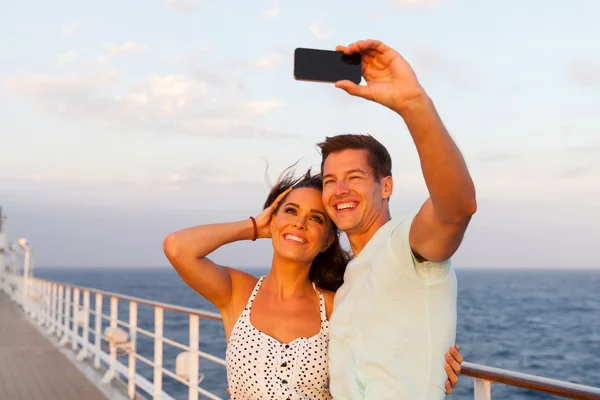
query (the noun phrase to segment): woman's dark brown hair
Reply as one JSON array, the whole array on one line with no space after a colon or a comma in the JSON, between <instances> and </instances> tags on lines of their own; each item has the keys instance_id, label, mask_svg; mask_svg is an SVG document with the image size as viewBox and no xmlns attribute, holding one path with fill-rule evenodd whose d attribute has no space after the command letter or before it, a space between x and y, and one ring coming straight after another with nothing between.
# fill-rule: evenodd
<instances>
[{"instance_id":1,"label":"woman's dark brown hair","mask_svg":"<svg viewBox=\"0 0 600 400\"><path fill-rule=\"evenodd\" d=\"M339 238L339 229L331 220L331 224L334 236L334 240L327 250L318 254L313 261L309 273L309 278L315 285L324 290L335 291L342 285L344 273L347 265L351 258L350 254L344 250L341 246ZM323 187L321 175L312 175L310 168L301 178L294 178L292 167L287 168L272 189L265 202L263 208L270 206L277 197L286 190L291 187L295 189L302 188L312 188L322 192ZM274 212L275 215L278 212L279 206ZM285 197L280 203L284 203Z\"/></svg>"}]
</instances>

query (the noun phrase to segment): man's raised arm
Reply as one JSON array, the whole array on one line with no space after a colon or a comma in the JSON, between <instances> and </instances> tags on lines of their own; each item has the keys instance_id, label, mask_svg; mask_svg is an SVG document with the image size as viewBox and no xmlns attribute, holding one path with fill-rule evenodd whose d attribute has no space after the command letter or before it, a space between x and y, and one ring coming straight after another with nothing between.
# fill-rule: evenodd
<instances>
[{"instance_id":1,"label":"man's raised arm","mask_svg":"<svg viewBox=\"0 0 600 400\"><path fill-rule=\"evenodd\" d=\"M409 235L410 245L418 260L440 262L449 259L459 247L469 222L477 207L474 185L462 155L447 131L432 102L419 83L413 70L400 54L388 46L376 40L366 40L353 43L347 46L338 46L337 50L347 54L358 53L362 55L362 67L366 85L358 85L350 81L341 81L336 83L336 87L340 88L352 95L362 97L385 106L399 114L405 122L416 146L420 159L423 173L430 196L414 218Z\"/></svg>"},{"instance_id":2,"label":"man's raised arm","mask_svg":"<svg viewBox=\"0 0 600 400\"><path fill-rule=\"evenodd\" d=\"M477 207L474 185L465 162L460 151L447 131L438 114L431 99L424 93L396 110L403 118L410 132L418 152L424 177L430 196L425 202L413 220L409 238L411 247L418 258L436 262L445 261L453 255L460 245L469 222Z\"/></svg>"}]
</instances>

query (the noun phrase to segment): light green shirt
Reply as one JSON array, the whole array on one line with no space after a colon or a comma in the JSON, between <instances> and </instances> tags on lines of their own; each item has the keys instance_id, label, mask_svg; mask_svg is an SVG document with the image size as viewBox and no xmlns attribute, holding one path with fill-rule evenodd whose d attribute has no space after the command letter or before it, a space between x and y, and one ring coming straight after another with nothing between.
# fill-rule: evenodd
<instances>
[{"instance_id":1,"label":"light green shirt","mask_svg":"<svg viewBox=\"0 0 600 400\"><path fill-rule=\"evenodd\" d=\"M410 247L408 238L412 217L399 220L393 219L380 228L357 257L350 262L344 276L344 284L336 293L330 324L329 363L331 393L335 400L353 400L357 399L376 400L425 400L445 398L445 354L455 342L456 322L457 280L449 261L442 263L417 263Z\"/></svg>"}]
</instances>

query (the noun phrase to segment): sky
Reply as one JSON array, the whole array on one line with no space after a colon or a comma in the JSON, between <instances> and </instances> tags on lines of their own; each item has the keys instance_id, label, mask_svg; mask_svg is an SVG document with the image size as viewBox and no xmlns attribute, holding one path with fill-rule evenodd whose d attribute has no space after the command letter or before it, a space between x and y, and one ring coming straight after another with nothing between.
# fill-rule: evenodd
<instances>
[{"instance_id":1,"label":"sky","mask_svg":"<svg viewBox=\"0 0 600 400\"><path fill-rule=\"evenodd\" d=\"M4 3L0 21L0 205L8 218L9 243L26 236L34 248L36 266L97 267L169 266L161 247L166 234L188 226L245 219L258 213L271 185L283 169L299 160L298 170L320 166L316 143L338 133L370 133L388 147L393 159L394 192L391 207L393 217L416 211L428 196L413 142L401 118L382 106L351 96L329 84L301 82L293 80L293 52L296 47L328 49L362 39L377 38L400 52L410 63L466 159L477 189L478 208L453 265L466 268L600 268L596 252L600 237L600 58L599 1L372 0L368 5L354 0L329 2L168 0L82 2L73 0L25 1ZM235 243L217 251L213 260L231 266L268 266L272 255L269 241Z\"/></svg>"}]
</instances>

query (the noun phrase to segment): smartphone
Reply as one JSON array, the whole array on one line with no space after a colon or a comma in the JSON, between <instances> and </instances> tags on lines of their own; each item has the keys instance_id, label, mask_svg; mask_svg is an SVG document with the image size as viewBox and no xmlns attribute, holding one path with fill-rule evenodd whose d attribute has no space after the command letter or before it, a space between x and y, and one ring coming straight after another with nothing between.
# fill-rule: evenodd
<instances>
[{"instance_id":1,"label":"smartphone","mask_svg":"<svg viewBox=\"0 0 600 400\"><path fill-rule=\"evenodd\" d=\"M361 55L358 53L347 55L340 51L335 51L316 49L300 48L296 48L294 54L294 78L297 80L317 82L334 82L342 80L349 80L359 85L362 77Z\"/></svg>"}]
</instances>

